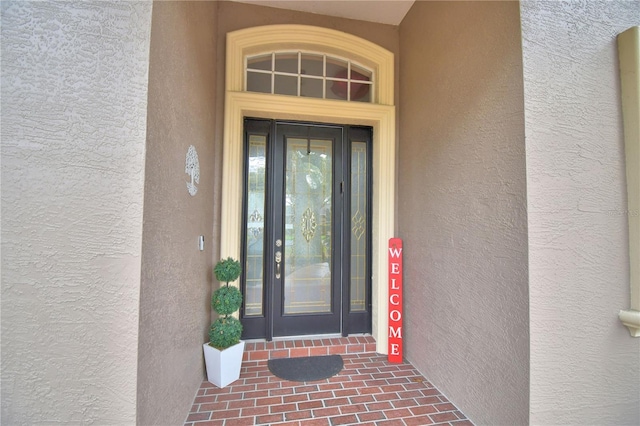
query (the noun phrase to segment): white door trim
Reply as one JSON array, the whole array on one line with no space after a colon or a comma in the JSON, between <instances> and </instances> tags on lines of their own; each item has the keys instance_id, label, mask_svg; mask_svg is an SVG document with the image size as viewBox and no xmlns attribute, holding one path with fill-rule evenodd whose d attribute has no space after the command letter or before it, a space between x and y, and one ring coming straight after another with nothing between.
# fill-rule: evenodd
<instances>
[{"instance_id":1,"label":"white door trim","mask_svg":"<svg viewBox=\"0 0 640 426\"><path fill-rule=\"evenodd\" d=\"M377 352L387 354L388 324L387 320L388 292L387 279L388 239L394 237L395 207L395 107L392 103L393 97L393 54L374 44L351 35L328 29L296 25L278 25L238 31L227 35L227 69L223 150L223 172L220 252L222 257L240 257L243 180L243 117L307 121L354 125L364 125L373 127L373 187L372 260L372 333L377 343ZM244 60L245 55L260 52L260 45L272 49L276 47L295 48L299 42L312 49L332 49L333 53L348 57L357 51L359 61L369 60L367 65L377 70L376 99L385 103L365 103L243 92ZM291 38L283 41L283 34Z\"/></svg>"}]
</instances>

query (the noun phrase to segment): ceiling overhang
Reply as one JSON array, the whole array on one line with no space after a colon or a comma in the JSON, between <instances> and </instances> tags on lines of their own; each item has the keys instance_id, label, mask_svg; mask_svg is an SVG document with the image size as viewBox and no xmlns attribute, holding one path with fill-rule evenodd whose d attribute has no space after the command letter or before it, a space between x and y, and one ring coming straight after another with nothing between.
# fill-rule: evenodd
<instances>
[{"instance_id":1,"label":"ceiling overhang","mask_svg":"<svg viewBox=\"0 0 640 426\"><path fill-rule=\"evenodd\" d=\"M294 10L317 14L394 25L399 25L406 14L413 4L415 0L344 0L340 1L332 0L231 0L243 3L247 3L283 9Z\"/></svg>"}]
</instances>

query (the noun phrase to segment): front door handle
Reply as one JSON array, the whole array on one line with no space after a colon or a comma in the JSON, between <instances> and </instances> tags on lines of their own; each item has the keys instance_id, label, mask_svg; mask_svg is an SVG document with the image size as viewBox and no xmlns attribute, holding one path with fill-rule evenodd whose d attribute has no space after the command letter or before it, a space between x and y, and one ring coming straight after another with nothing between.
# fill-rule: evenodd
<instances>
[{"instance_id":1,"label":"front door handle","mask_svg":"<svg viewBox=\"0 0 640 426\"><path fill-rule=\"evenodd\" d=\"M277 251L275 254L276 272L276 276L275 274L276 279L280 279L281 275L280 271L280 267L282 259L282 255L281 251Z\"/></svg>"}]
</instances>

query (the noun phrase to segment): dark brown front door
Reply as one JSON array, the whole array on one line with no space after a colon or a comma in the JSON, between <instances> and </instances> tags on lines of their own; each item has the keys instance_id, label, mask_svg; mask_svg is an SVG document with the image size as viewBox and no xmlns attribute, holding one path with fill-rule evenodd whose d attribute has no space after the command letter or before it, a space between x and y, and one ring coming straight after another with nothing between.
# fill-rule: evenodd
<instances>
[{"instance_id":1,"label":"dark brown front door","mask_svg":"<svg viewBox=\"0 0 640 426\"><path fill-rule=\"evenodd\" d=\"M371 130L359 127L257 120L246 120L246 157L245 231L243 253L244 270L243 287L245 299L242 315L246 338L363 332L370 331L370 203L369 165Z\"/></svg>"}]
</instances>

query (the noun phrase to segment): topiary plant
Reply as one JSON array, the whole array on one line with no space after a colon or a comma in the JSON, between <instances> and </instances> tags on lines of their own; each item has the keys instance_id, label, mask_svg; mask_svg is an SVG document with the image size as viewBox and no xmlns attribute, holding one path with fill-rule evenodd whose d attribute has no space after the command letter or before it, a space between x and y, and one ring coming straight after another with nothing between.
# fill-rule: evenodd
<instances>
[{"instance_id":1,"label":"topiary plant","mask_svg":"<svg viewBox=\"0 0 640 426\"><path fill-rule=\"evenodd\" d=\"M229 257L230 258L220 260L214 267L214 274L219 282L225 282L225 285L217 289L213 294L211 300L212 309L222 316L215 320L211 326L209 332L210 341L209 345L221 350L225 349L236 344L240 341L242 330L242 325L239 320L230 315L239 310L242 302L242 296L239 289L233 286L229 286L229 282L235 281L240 276L242 269L239 261Z\"/></svg>"},{"instance_id":2,"label":"topiary plant","mask_svg":"<svg viewBox=\"0 0 640 426\"><path fill-rule=\"evenodd\" d=\"M226 259L222 259L216 264L214 268L214 272L216 279L220 282L225 282L228 287L228 283L234 281L239 278L242 270L240 262L230 257Z\"/></svg>"}]
</instances>

